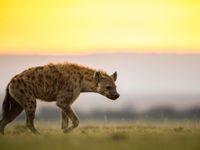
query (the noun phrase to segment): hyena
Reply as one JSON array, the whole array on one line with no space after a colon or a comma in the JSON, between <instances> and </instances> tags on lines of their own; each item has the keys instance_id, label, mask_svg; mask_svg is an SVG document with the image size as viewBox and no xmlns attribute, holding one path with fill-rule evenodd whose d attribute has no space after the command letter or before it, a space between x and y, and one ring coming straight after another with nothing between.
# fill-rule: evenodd
<instances>
[{"instance_id":1,"label":"hyena","mask_svg":"<svg viewBox=\"0 0 200 150\"><path fill-rule=\"evenodd\" d=\"M93 92L98 93L112 100L116 100L120 96L117 92L115 82L117 78L117 72L113 73L112 75L108 75L106 72L71 63L62 63L54 64L52 63L47 65L30 68L15 76L11 80L8 84L6 90L6 94L2 106L3 112L2 116L4 116L0 122L0 132L4 135L4 129L6 125L12 121L24 110L26 114L26 126L34 133L38 133L34 126L34 122L36 107L36 99L38 99L49 102L56 101L56 105L61 109L62 123L62 128L64 132L70 131L78 126L79 120L77 116L71 107L74 101L77 99L81 92ZM68 127L69 119L72 121L72 126Z\"/></svg>"}]
</instances>

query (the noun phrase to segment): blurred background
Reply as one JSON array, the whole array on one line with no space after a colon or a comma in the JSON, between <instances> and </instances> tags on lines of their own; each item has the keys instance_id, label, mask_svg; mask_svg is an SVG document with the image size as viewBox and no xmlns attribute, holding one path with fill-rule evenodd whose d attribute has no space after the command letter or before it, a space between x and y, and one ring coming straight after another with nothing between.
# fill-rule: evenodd
<instances>
[{"instance_id":1,"label":"blurred background","mask_svg":"<svg viewBox=\"0 0 200 150\"><path fill-rule=\"evenodd\" d=\"M30 67L46 64L50 62L73 62L91 67L97 69L102 69L111 75L114 71L118 71L117 87L121 97L116 101L111 101L100 95L92 93L87 93L81 94L77 101L74 103L73 107L81 119L110 120L135 120L139 119L150 120L163 120L167 119L174 120L200 120L200 114L200 19L200 2L191 0L182 1L178 0L168 0L164 1L154 0L122 0L103 0L99 1L95 0L65 0L39 1L11 0L9 1L1 1L0 12L0 105L2 102L6 86L11 78L15 75ZM54 103L50 103L38 102L37 119L42 120L58 120L60 115L59 110ZM23 119L24 113L18 118Z\"/></svg>"}]
</instances>

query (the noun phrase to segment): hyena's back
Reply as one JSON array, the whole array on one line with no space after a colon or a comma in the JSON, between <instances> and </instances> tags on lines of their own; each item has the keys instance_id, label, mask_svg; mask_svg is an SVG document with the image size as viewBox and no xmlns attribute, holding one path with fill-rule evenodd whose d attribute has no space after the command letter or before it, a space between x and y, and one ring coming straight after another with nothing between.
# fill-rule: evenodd
<instances>
[{"instance_id":1,"label":"hyena's back","mask_svg":"<svg viewBox=\"0 0 200 150\"><path fill-rule=\"evenodd\" d=\"M62 66L58 64L48 64L50 65L41 66L28 69L12 78L9 84L9 91L13 98L18 99L38 98L47 101L55 101L58 94L63 85L68 85L68 87L79 84L78 82L80 78L77 68L78 67L69 64L69 65ZM62 72L63 68L61 67L65 67L65 73ZM71 77L74 76L76 77ZM73 85L72 83L73 80Z\"/></svg>"}]
</instances>

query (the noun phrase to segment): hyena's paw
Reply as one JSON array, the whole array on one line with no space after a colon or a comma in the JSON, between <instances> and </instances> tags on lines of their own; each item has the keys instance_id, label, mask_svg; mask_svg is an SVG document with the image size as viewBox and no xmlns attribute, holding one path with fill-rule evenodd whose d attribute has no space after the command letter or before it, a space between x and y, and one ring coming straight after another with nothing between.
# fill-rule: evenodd
<instances>
[{"instance_id":1,"label":"hyena's paw","mask_svg":"<svg viewBox=\"0 0 200 150\"><path fill-rule=\"evenodd\" d=\"M0 120L0 134L4 135L4 128L2 124L2 120Z\"/></svg>"},{"instance_id":2,"label":"hyena's paw","mask_svg":"<svg viewBox=\"0 0 200 150\"><path fill-rule=\"evenodd\" d=\"M0 134L3 135L4 135L4 129L1 128L0 130Z\"/></svg>"},{"instance_id":3,"label":"hyena's paw","mask_svg":"<svg viewBox=\"0 0 200 150\"><path fill-rule=\"evenodd\" d=\"M64 128L63 131L64 133L68 133L75 129L77 126L78 128L79 122L78 120L72 123L74 124L72 126L68 128Z\"/></svg>"},{"instance_id":4,"label":"hyena's paw","mask_svg":"<svg viewBox=\"0 0 200 150\"><path fill-rule=\"evenodd\" d=\"M33 131L34 134L39 135L40 135L40 131L39 133L36 129L35 131Z\"/></svg>"},{"instance_id":5,"label":"hyena's paw","mask_svg":"<svg viewBox=\"0 0 200 150\"><path fill-rule=\"evenodd\" d=\"M63 129L63 133L68 134L66 133L71 133L69 132L73 131L74 128L72 127L67 128Z\"/></svg>"},{"instance_id":6,"label":"hyena's paw","mask_svg":"<svg viewBox=\"0 0 200 150\"><path fill-rule=\"evenodd\" d=\"M29 128L30 130L33 134L40 134L38 131L38 130L31 126L27 126L28 130Z\"/></svg>"}]
</instances>

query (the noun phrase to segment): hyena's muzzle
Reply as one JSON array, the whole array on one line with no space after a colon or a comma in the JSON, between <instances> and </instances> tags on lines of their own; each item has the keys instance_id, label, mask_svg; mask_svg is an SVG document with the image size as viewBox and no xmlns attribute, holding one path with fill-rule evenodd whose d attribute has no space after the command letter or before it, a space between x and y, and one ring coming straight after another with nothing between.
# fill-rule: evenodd
<instances>
[{"instance_id":1,"label":"hyena's muzzle","mask_svg":"<svg viewBox=\"0 0 200 150\"><path fill-rule=\"evenodd\" d=\"M119 98L120 95L119 94L116 89L112 89L114 90L110 90L108 93L107 95L106 93L106 97L107 97L112 100L117 100L115 99Z\"/></svg>"}]
</instances>

